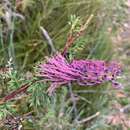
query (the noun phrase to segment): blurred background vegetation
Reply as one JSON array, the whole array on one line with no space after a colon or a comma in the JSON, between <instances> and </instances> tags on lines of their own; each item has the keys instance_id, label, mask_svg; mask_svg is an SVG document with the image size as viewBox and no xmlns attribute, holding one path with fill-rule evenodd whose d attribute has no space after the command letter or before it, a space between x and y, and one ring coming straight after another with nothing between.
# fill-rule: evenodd
<instances>
[{"instance_id":1,"label":"blurred background vegetation","mask_svg":"<svg viewBox=\"0 0 130 130\"><path fill-rule=\"evenodd\" d=\"M9 60L8 58L12 56L16 62L15 63L16 66L20 66L21 69L32 68L33 64L40 60L44 58L44 56L49 54L47 47L46 40L44 39L40 30L40 26L43 26L48 32L53 41L56 48L60 51L63 47L65 43L66 39L68 33L70 28L68 24L71 15L75 15L80 18L84 22L91 14L95 15L91 22L91 24L86 31L84 38L82 38L79 44L80 47L78 49L82 51L77 51L77 55L83 55L87 56L96 58L101 59L109 59L109 55L111 57L112 53L108 52L108 50L110 51L111 45L111 41L109 37L110 34L107 31L108 28L111 28L113 33L116 30L117 26L120 26L120 24L126 15L125 16L124 1L122 0L116 0L113 2L110 0L105 2L104 0L84 0L80 1L70 0L64 1L66 0L15 0L17 1L12 1L11 6L13 12L20 13L24 18L17 17L15 16L10 20L10 24L8 25L7 21L1 20L1 50L1 66ZM7 16L6 11L11 9L6 8L5 10L1 3L1 11L0 13L2 17ZM12 27L11 32L9 31ZM82 53L83 50L83 54Z\"/></svg>"},{"instance_id":2,"label":"blurred background vegetation","mask_svg":"<svg viewBox=\"0 0 130 130\"><path fill-rule=\"evenodd\" d=\"M94 16L87 28L85 34L75 41L75 42L68 52L70 58L87 59L99 59L107 61L112 60L118 60L118 56L115 56L114 44L112 37L116 36L118 30L126 20L127 16L127 11L126 0L56 0L2 0L0 3L0 52L1 80L1 88L0 93L2 97L11 91L17 89L24 83L33 81L34 66L45 59L45 56L50 56L50 48L47 43L48 42L43 35L40 29L41 26L45 28L53 41L55 47L58 51L62 51L66 41L68 33L71 27L69 23L73 21L77 18L83 23L93 14ZM74 92L78 95L81 102L77 104L79 116L79 118L90 116L100 111L101 115L98 119L87 122L89 123L82 124L73 122L73 115L71 99L68 98L67 89L59 90L55 96L51 99L45 92L47 85L42 83L36 83L28 89L28 93L18 100L14 100L5 104L0 106L0 117L4 118L8 115L19 116L23 117L23 130L72 130L106 130L111 130L118 129L105 124L105 114L109 114L109 102L113 93L107 93L109 92L113 92L110 88L108 83L97 88L79 88L75 85ZM3 74L3 70L7 65L11 68L9 72ZM81 90L87 92L82 94ZM27 119L23 116L27 114ZM7 127L2 129L8 129Z\"/></svg>"}]
</instances>

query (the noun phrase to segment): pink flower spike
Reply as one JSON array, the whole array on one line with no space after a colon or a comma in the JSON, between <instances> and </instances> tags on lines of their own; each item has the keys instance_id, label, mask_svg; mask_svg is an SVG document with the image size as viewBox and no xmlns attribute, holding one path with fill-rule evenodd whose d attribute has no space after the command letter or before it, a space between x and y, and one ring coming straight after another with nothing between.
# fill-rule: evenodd
<instances>
[{"instance_id":1,"label":"pink flower spike","mask_svg":"<svg viewBox=\"0 0 130 130\"><path fill-rule=\"evenodd\" d=\"M44 63L39 66L40 68L40 76L44 78L45 81L49 81L51 82L51 86L49 87L48 91L50 95L60 86L70 83L75 82L81 86L94 86L107 82L111 82L114 87L117 88L122 88L121 85L117 82L116 81L116 77L120 75L121 73L121 69L120 65L115 62L106 63L105 61L101 60L73 60L73 61L69 63L65 58L65 57L60 54L57 54L52 57L47 59L46 63Z\"/></svg>"}]
</instances>

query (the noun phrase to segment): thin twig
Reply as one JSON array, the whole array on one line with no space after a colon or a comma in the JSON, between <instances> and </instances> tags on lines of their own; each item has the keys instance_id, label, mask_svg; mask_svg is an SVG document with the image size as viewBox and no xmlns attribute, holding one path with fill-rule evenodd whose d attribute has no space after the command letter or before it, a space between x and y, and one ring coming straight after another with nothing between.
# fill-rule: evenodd
<instances>
[{"instance_id":1,"label":"thin twig","mask_svg":"<svg viewBox=\"0 0 130 130\"><path fill-rule=\"evenodd\" d=\"M95 113L95 114L91 116L81 120L82 121L77 121L78 124L81 124L89 121L97 117L98 115L99 117L100 112L99 112Z\"/></svg>"},{"instance_id":2,"label":"thin twig","mask_svg":"<svg viewBox=\"0 0 130 130\"><path fill-rule=\"evenodd\" d=\"M72 90L72 86L70 82L68 85L69 91L71 98L71 99L73 103L73 108L72 109L74 110L75 120L77 120L77 114L78 116L77 111L76 102L73 91Z\"/></svg>"},{"instance_id":3,"label":"thin twig","mask_svg":"<svg viewBox=\"0 0 130 130\"><path fill-rule=\"evenodd\" d=\"M13 16L16 17L20 18L21 20L25 20L25 17L22 15L18 13L14 12L13 11Z\"/></svg>"},{"instance_id":4,"label":"thin twig","mask_svg":"<svg viewBox=\"0 0 130 130\"><path fill-rule=\"evenodd\" d=\"M75 90L74 92L78 94L83 93L88 93L95 94L95 93L108 94L109 95L108 91L112 93L114 93L114 91L112 90L101 91L93 90Z\"/></svg>"},{"instance_id":5,"label":"thin twig","mask_svg":"<svg viewBox=\"0 0 130 130\"><path fill-rule=\"evenodd\" d=\"M48 33L45 29L45 27L44 29L41 25L40 27L40 31L41 30L44 37L46 38L47 42L51 49L51 52L54 53L56 52L56 50L53 43L51 38L50 37Z\"/></svg>"},{"instance_id":6,"label":"thin twig","mask_svg":"<svg viewBox=\"0 0 130 130\"><path fill-rule=\"evenodd\" d=\"M15 90L6 96L1 99L0 100L0 105L6 103L8 101L12 100L13 99L18 95L22 93L26 93L27 89L34 83L38 80L34 80L30 83L27 83L23 85L19 88Z\"/></svg>"}]
</instances>

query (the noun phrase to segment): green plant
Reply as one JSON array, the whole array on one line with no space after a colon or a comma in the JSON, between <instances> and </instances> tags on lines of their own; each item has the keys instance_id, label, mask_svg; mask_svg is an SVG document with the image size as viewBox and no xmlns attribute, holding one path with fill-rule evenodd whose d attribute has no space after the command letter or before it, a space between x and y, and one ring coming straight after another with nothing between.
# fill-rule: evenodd
<instances>
[{"instance_id":1,"label":"green plant","mask_svg":"<svg viewBox=\"0 0 130 130\"><path fill-rule=\"evenodd\" d=\"M9 67L9 72L8 72L1 76L1 97L5 96L8 92L15 90L23 85L28 90L25 94L17 95L13 99L6 104L0 106L0 117L3 118L9 114L22 116L30 112L32 113L24 119L23 126L27 129L41 129L72 130L78 130L86 128L91 130L94 129L105 129L110 126L105 125L105 119L101 117L105 113L101 114L104 110L109 111L107 107L109 100L109 85L105 84L96 88L92 88L80 87L76 84L73 85L73 91L78 100L76 105L77 109L77 116L79 120L83 118L89 117L95 113L100 111L101 115L98 119L97 117L84 123L75 122L74 108L72 100L68 92L67 86L58 91L53 97L48 97L46 90L49 84L46 84L42 82L36 82L32 84L30 83L34 80L38 80L33 75L28 80L25 75L26 70L33 70L33 65L38 62L44 59L44 57L50 55L50 50L47 43L40 30L40 27L43 26L47 31L52 39L53 42L58 51L61 51L65 43L68 32L75 34L79 31L80 27L90 16L92 13L94 15L84 35L83 35L78 39L75 42L68 50L69 54L69 60L74 58L81 59L99 59L103 60L108 61L112 58L113 52L113 47L111 37L116 31L117 27L119 27L124 19L126 14L124 6L124 0L111 0L107 1L101 0L85 0L81 1L69 0L21 0L20 4L13 0L10 6L9 10L12 9L11 12L20 14L19 15L21 19L21 16L23 20L18 20L16 16L10 21L11 29L9 27L6 20L5 22L3 19L6 15L3 3L0 6L0 63L3 67L7 64L10 59L12 59L12 63ZM108 32L109 28L112 28L112 32ZM30 85L30 87L26 86L26 83ZM5 76L6 80L4 78Z\"/></svg>"}]
</instances>

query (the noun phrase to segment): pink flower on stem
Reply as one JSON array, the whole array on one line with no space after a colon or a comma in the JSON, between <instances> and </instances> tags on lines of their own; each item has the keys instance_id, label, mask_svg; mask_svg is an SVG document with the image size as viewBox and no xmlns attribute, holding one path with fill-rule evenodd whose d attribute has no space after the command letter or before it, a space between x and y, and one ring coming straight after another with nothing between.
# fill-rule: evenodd
<instances>
[{"instance_id":1,"label":"pink flower on stem","mask_svg":"<svg viewBox=\"0 0 130 130\"><path fill-rule=\"evenodd\" d=\"M48 90L49 94L51 95L55 90L56 89L62 85L63 85L75 82L81 86L94 86L107 82L111 82L114 87L119 88L122 86L117 82L116 81L116 77L120 75L121 71L121 68L119 64L113 62L107 63L105 61L99 60L71 60L73 61L69 63L61 54L56 54L56 55L50 58L48 58L46 63L40 65L40 76L44 78L45 81L50 81L51 83L51 85Z\"/></svg>"}]
</instances>

